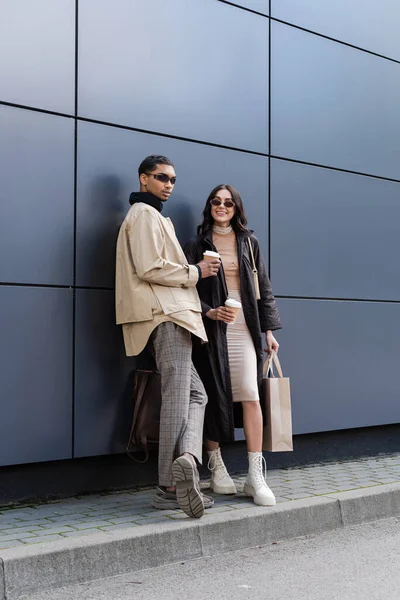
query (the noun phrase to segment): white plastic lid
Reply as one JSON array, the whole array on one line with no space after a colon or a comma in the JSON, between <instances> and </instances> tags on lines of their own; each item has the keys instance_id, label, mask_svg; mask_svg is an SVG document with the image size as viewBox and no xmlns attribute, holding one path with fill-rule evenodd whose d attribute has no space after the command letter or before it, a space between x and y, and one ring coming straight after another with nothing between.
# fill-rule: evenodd
<instances>
[{"instance_id":1,"label":"white plastic lid","mask_svg":"<svg viewBox=\"0 0 400 600\"><path fill-rule=\"evenodd\" d=\"M205 250L204 255L208 255L207 256L219 259L220 257L219 253L212 251L206 251Z\"/></svg>"},{"instance_id":2,"label":"white plastic lid","mask_svg":"<svg viewBox=\"0 0 400 600\"><path fill-rule=\"evenodd\" d=\"M241 308L242 306L242 304L234 299L232 299L228 298L225 302L225 306L232 308Z\"/></svg>"}]
</instances>

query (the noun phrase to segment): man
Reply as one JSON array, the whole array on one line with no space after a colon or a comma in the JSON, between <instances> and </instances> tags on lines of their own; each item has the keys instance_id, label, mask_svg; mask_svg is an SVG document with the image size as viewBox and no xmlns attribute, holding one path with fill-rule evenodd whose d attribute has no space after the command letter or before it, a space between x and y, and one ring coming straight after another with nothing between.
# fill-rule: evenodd
<instances>
[{"instance_id":1,"label":"man","mask_svg":"<svg viewBox=\"0 0 400 600\"><path fill-rule=\"evenodd\" d=\"M162 405L160 419L159 468L159 490L153 500L153 506L162 509L180 508L191 517L201 517L206 506L214 502L201 494L196 461L201 464L203 420L207 398L204 388L192 362L192 335L199 337L203 342L207 341L201 315L201 307L196 288L198 279L217 275L220 264L218 260L201 262L196 265L189 265L175 234L171 221L161 215L163 205L172 192L177 178L172 162L163 156L153 155L144 159L139 168L140 192L130 194L131 207L119 231L116 259L116 315L118 324L122 324L126 352L127 356L136 356L147 346L154 356L161 378Z\"/></svg>"}]
</instances>

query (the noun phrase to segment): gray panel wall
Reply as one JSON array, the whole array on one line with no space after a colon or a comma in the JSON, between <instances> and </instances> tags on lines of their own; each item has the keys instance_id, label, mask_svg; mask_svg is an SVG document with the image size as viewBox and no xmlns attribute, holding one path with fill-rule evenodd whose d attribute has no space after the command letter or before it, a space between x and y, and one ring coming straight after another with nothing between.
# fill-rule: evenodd
<instances>
[{"instance_id":1,"label":"gray panel wall","mask_svg":"<svg viewBox=\"0 0 400 600\"><path fill-rule=\"evenodd\" d=\"M400 326L399 305L395 303L344 302L324 300L281 299L279 304L285 326L279 337L281 344L281 359L285 374L290 375L293 406L293 425L295 433L302 433L368 426L399 422L399 411L400 393L396 373L398 369Z\"/></svg>"},{"instance_id":2,"label":"gray panel wall","mask_svg":"<svg viewBox=\"0 0 400 600\"><path fill-rule=\"evenodd\" d=\"M271 236L271 270L275 291L278 295L390 300L400 299L399 257L400 253L400 183L290 162L271 159L271 221L273 225Z\"/></svg>"},{"instance_id":3,"label":"gray panel wall","mask_svg":"<svg viewBox=\"0 0 400 600\"><path fill-rule=\"evenodd\" d=\"M70 114L74 113L74 104L75 58L74 54L75 38L75 9L73 0L6 0L1 3L0 34L0 60L1 101L30 106Z\"/></svg>"},{"instance_id":4,"label":"gray panel wall","mask_svg":"<svg viewBox=\"0 0 400 600\"><path fill-rule=\"evenodd\" d=\"M269 0L229 0L230 3L239 7L246 8L250 10L255 11L264 15L269 15Z\"/></svg>"},{"instance_id":5,"label":"gray panel wall","mask_svg":"<svg viewBox=\"0 0 400 600\"><path fill-rule=\"evenodd\" d=\"M75 457L124 452L130 427L133 372L135 365L134 359L125 356L120 329L115 326L114 291L78 289L76 297L75 410L75 438L74 453Z\"/></svg>"},{"instance_id":6,"label":"gray panel wall","mask_svg":"<svg viewBox=\"0 0 400 600\"><path fill-rule=\"evenodd\" d=\"M4 3L0 26L1 78L0 95L0 382L0 465L122 452L129 425L131 379L137 361L125 358L120 329L115 326L113 300L115 245L118 228L128 208L128 194L137 188L137 164L147 153L164 153L174 160L179 180L164 213L172 217L182 243L193 234L210 188L219 183L232 183L243 195L250 226L256 230L269 266L284 325L279 335L284 369L292 378L295 433L392 423L400 420L397 374L399 351L400 293L397 260L399 247L400 119L399 9L394 0L381 3L307 0L271 0L256 0L148 0L88 0L82 1L19 0Z\"/></svg>"},{"instance_id":7,"label":"gray panel wall","mask_svg":"<svg viewBox=\"0 0 400 600\"><path fill-rule=\"evenodd\" d=\"M311 34L280 23L273 22L271 36L271 82L272 92L271 154L303 161L395 179L399 179L400 137L400 87L399 64Z\"/></svg>"},{"instance_id":8,"label":"gray panel wall","mask_svg":"<svg viewBox=\"0 0 400 600\"><path fill-rule=\"evenodd\" d=\"M239 10L223 3L207 0L196 2L185 0L152 0L128 2L121 0L86 0L80 3L79 18L79 112L84 117L165 133L261 152L267 152L268 79L265 75L268 69L268 30L265 19L247 11ZM249 107L244 118L243 107Z\"/></svg>"},{"instance_id":9,"label":"gray panel wall","mask_svg":"<svg viewBox=\"0 0 400 600\"><path fill-rule=\"evenodd\" d=\"M307 29L381 55L390 58L400 60L400 39L398 34L400 18L400 5L398 0L356 0L323 0L272 0L271 16Z\"/></svg>"},{"instance_id":10,"label":"gray panel wall","mask_svg":"<svg viewBox=\"0 0 400 600\"><path fill-rule=\"evenodd\" d=\"M74 123L71 119L0 105L0 139L5 151L0 163L1 199L0 242L0 281L18 283L34 283L58 285L71 285L73 281L74 206L73 201L74 175Z\"/></svg>"},{"instance_id":11,"label":"gray panel wall","mask_svg":"<svg viewBox=\"0 0 400 600\"><path fill-rule=\"evenodd\" d=\"M1 285L0 290L0 326L1 388L0 451L1 464L6 465L68 458L72 457L72 334L73 298L72 291L67 289L9 286Z\"/></svg>"}]
</instances>

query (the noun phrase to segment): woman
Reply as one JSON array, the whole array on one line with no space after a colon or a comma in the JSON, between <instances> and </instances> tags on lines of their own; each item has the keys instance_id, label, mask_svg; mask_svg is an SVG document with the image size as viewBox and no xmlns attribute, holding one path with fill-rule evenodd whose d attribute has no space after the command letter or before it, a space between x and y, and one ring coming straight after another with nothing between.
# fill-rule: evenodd
<instances>
[{"instance_id":1,"label":"woman","mask_svg":"<svg viewBox=\"0 0 400 600\"><path fill-rule=\"evenodd\" d=\"M188 242L184 250L190 264L198 264L206 250L219 252L222 264L217 276L200 280L197 287L202 304L202 311L209 344L194 343L193 360L206 389L208 396L204 428L205 444L211 472L211 488L215 493L228 494L236 493L235 485L228 473L221 456L220 442L234 442L234 427L243 425L248 449L249 469L244 488L245 495L252 496L257 505L271 506L275 504L275 497L265 481L262 450L263 419L259 398L259 386L262 380L263 346L261 334L264 334L268 352L277 351L279 346L272 332L281 327L279 315L257 239L247 227L247 221L240 195L236 189L229 185L218 185L209 195L203 213L203 222L198 228L198 235ZM224 305L228 297L240 301L242 307L234 324L234 312ZM257 270L261 298L257 301L254 281L252 253Z\"/></svg>"}]
</instances>

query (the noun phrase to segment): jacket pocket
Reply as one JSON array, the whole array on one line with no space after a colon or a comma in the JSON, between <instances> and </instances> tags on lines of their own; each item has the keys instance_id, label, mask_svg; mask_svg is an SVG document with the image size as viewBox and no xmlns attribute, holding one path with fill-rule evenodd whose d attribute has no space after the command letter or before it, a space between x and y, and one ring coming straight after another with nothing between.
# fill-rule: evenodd
<instances>
[{"instance_id":1,"label":"jacket pocket","mask_svg":"<svg viewBox=\"0 0 400 600\"><path fill-rule=\"evenodd\" d=\"M190 310L201 313L201 306L197 291L195 288L189 288L169 287L152 284L152 288L160 304L163 311L166 315L185 310Z\"/></svg>"},{"instance_id":2,"label":"jacket pocket","mask_svg":"<svg viewBox=\"0 0 400 600\"><path fill-rule=\"evenodd\" d=\"M149 285L145 282L136 281L131 283L126 288L118 289L116 293L116 316L117 324L148 321L153 319L152 300L152 293Z\"/></svg>"}]
</instances>

